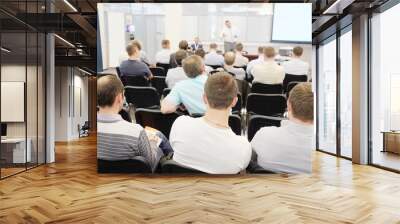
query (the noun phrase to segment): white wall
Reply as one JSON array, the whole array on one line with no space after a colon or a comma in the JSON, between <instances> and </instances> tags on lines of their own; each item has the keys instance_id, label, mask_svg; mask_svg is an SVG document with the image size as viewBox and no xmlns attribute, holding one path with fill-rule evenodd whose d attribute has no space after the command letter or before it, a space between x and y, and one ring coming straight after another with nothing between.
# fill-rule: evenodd
<instances>
[{"instance_id":1,"label":"white wall","mask_svg":"<svg viewBox=\"0 0 400 224\"><path fill-rule=\"evenodd\" d=\"M56 126L55 141L69 141L79 138L78 125L83 125L85 121L88 121L88 78L75 68L69 67L56 67L55 100L55 124Z\"/></svg>"}]
</instances>

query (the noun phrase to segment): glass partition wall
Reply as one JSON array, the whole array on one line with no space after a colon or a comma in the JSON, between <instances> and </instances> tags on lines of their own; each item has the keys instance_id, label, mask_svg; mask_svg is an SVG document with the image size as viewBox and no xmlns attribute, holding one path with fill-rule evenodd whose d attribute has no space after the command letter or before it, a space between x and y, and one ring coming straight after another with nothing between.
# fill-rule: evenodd
<instances>
[{"instance_id":1,"label":"glass partition wall","mask_svg":"<svg viewBox=\"0 0 400 224\"><path fill-rule=\"evenodd\" d=\"M0 22L0 45L1 49L0 64L1 99L0 112L1 133L0 156L0 179L4 178L37 166L45 162L45 63L46 56L45 49L45 34L22 22L10 14L0 11L0 19L5 22ZM34 12L39 9L39 1L34 2L36 5L20 1L17 6L25 12Z\"/></svg>"},{"instance_id":2,"label":"glass partition wall","mask_svg":"<svg viewBox=\"0 0 400 224\"><path fill-rule=\"evenodd\" d=\"M400 171L400 64L398 58L398 52L400 52L400 33L393 27L397 27L400 20L400 3L382 12L374 14L371 19L371 66L370 89L370 148L370 162L374 165L393 170Z\"/></svg>"},{"instance_id":3,"label":"glass partition wall","mask_svg":"<svg viewBox=\"0 0 400 224\"><path fill-rule=\"evenodd\" d=\"M332 36L321 42L317 48L317 65L318 63L317 75L317 149L324 152L349 159L352 157L352 149L351 145L352 141L352 68L352 39L351 24Z\"/></svg>"}]
</instances>

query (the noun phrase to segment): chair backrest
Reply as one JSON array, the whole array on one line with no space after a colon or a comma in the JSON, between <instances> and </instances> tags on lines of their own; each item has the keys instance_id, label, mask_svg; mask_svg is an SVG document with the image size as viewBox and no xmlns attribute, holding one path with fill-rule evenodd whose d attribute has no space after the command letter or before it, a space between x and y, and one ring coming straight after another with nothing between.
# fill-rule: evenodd
<instances>
[{"instance_id":1,"label":"chair backrest","mask_svg":"<svg viewBox=\"0 0 400 224\"><path fill-rule=\"evenodd\" d=\"M229 125L234 133L237 135L241 135L241 119L239 115L230 115L229 118Z\"/></svg>"},{"instance_id":2,"label":"chair backrest","mask_svg":"<svg viewBox=\"0 0 400 224\"><path fill-rule=\"evenodd\" d=\"M288 84L286 93L287 99L289 96L289 94L292 89L298 84L302 82L291 82L289 83Z\"/></svg>"},{"instance_id":3,"label":"chair backrest","mask_svg":"<svg viewBox=\"0 0 400 224\"><path fill-rule=\"evenodd\" d=\"M267 116L282 116L283 114L286 110L286 98L284 95L278 94L266 94L252 93L248 95L246 108L248 113L251 114L255 114Z\"/></svg>"},{"instance_id":4,"label":"chair backrest","mask_svg":"<svg viewBox=\"0 0 400 224\"><path fill-rule=\"evenodd\" d=\"M221 65L206 65L212 67L214 70L218 68L223 68L223 66Z\"/></svg>"},{"instance_id":5,"label":"chair backrest","mask_svg":"<svg viewBox=\"0 0 400 224\"><path fill-rule=\"evenodd\" d=\"M307 75L298 75L286 74L284 79L283 82L283 89L286 93L288 85L291 82L306 82L307 80Z\"/></svg>"},{"instance_id":6,"label":"chair backrest","mask_svg":"<svg viewBox=\"0 0 400 224\"><path fill-rule=\"evenodd\" d=\"M116 71L119 78L120 77L122 76L121 73L120 68L118 67L116 67Z\"/></svg>"},{"instance_id":7,"label":"chair backrest","mask_svg":"<svg viewBox=\"0 0 400 224\"><path fill-rule=\"evenodd\" d=\"M156 66L159 67L163 68L164 70L165 75L166 75L170 67L170 64L156 63Z\"/></svg>"},{"instance_id":8,"label":"chair backrest","mask_svg":"<svg viewBox=\"0 0 400 224\"><path fill-rule=\"evenodd\" d=\"M211 72L210 70L210 75L212 75L218 72L221 72L218 70L212 70Z\"/></svg>"},{"instance_id":9,"label":"chair backrest","mask_svg":"<svg viewBox=\"0 0 400 224\"><path fill-rule=\"evenodd\" d=\"M122 76L121 79L122 83L123 81L124 86L150 86L150 84L148 80L143 76Z\"/></svg>"},{"instance_id":10,"label":"chair backrest","mask_svg":"<svg viewBox=\"0 0 400 224\"><path fill-rule=\"evenodd\" d=\"M251 87L251 92L254 93L271 94L282 94L283 92L283 85L281 84L266 84L255 82L254 82Z\"/></svg>"},{"instance_id":11,"label":"chair backrest","mask_svg":"<svg viewBox=\"0 0 400 224\"><path fill-rule=\"evenodd\" d=\"M152 72L153 76L166 76L166 70L162 67L150 67L150 71Z\"/></svg>"},{"instance_id":12,"label":"chair backrest","mask_svg":"<svg viewBox=\"0 0 400 224\"><path fill-rule=\"evenodd\" d=\"M176 113L166 114L162 114L160 110L148 109L138 109L135 113L136 122L142 126L144 127L148 126L156 129L163 133L168 139L171 129L172 125L176 119L180 115Z\"/></svg>"},{"instance_id":13,"label":"chair backrest","mask_svg":"<svg viewBox=\"0 0 400 224\"><path fill-rule=\"evenodd\" d=\"M272 126L280 127L281 123L281 121L286 119L287 118L279 117L274 117L258 115L251 115L248 122L248 127L247 132L248 140L251 141L258 130L263 127Z\"/></svg>"},{"instance_id":14,"label":"chair backrest","mask_svg":"<svg viewBox=\"0 0 400 224\"><path fill-rule=\"evenodd\" d=\"M132 120L130 114L124 109L123 109L118 113L121 115L122 119L126 120L124 121L132 122Z\"/></svg>"},{"instance_id":15,"label":"chair backrest","mask_svg":"<svg viewBox=\"0 0 400 224\"><path fill-rule=\"evenodd\" d=\"M242 109L242 97L241 93L238 93L237 95L238 99L237 103L235 105L232 109L232 113L236 114L240 114Z\"/></svg>"},{"instance_id":16,"label":"chair backrest","mask_svg":"<svg viewBox=\"0 0 400 224\"><path fill-rule=\"evenodd\" d=\"M127 102L134 105L135 108L159 108L160 106L160 98L158 94L156 89L153 87L148 87L126 86L125 89L125 97Z\"/></svg>"},{"instance_id":17,"label":"chair backrest","mask_svg":"<svg viewBox=\"0 0 400 224\"><path fill-rule=\"evenodd\" d=\"M198 113L194 113L189 115L192 116L190 117L196 118L204 116L204 114Z\"/></svg>"},{"instance_id":18,"label":"chair backrest","mask_svg":"<svg viewBox=\"0 0 400 224\"><path fill-rule=\"evenodd\" d=\"M161 96L163 92L164 89L168 87L167 86L165 82L166 77L162 76L155 76L151 79L151 83L153 87L157 89L158 94Z\"/></svg>"},{"instance_id":19,"label":"chair backrest","mask_svg":"<svg viewBox=\"0 0 400 224\"><path fill-rule=\"evenodd\" d=\"M165 97L170 93L171 89L169 88L165 88L163 91L162 96Z\"/></svg>"},{"instance_id":20,"label":"chair backrest","mask_svg":"<svg viewBox=\"0 0 400 224\"><path fill-rule=\"evenodd\" d=\"M243 65L245 66L232 66L236 68L242 68L245 72L247 69L247 65Z\"/></svg>"},{"instance_id":21,"label":"chair backrest","mask_svg":"<svg viewBox=\"0 0 400 224\"><path fill-rule=\"evenodd\" d=\"M152 169L151 167L145 158L140 156L137 156L132 159L128 160L112 161L97 159L97 167L98 173L152 173Z\"/></svg>"},{"instance_id":22,"label":"chair backrest","mask_svg":"<svg viewBox=\"0 0 400 224\"><path fill-rule=\"evenodd\" d=\"M172 159L168 160L167 160L161 163L161 172L164 173L179 173L183 174L194 173L203 173L203 172L181 165L176 162Z\"/></svg>"}]
</instances>

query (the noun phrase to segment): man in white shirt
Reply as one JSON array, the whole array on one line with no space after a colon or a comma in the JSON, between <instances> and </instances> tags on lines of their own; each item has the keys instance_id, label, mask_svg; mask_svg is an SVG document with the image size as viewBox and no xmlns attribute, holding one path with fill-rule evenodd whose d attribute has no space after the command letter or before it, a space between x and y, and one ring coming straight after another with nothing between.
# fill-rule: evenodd
<instances>
[{"instance_id":1,"label":"man in white shirt","mask_svg":"<svg viewBox=\"0 0 400 224\"><path fill-rule=\"evenodd\" d=\"M312 153L314 149L313 140L313 121L314 117L313 104L314 102L312 88L310 83L300 83L291 90L288 101L288 120L281 123L281 127L265 127L260 129L251 141L252 148L257 155L257 164L267 170L275 172L294 173L312 173Z\"/></svg>"},{"instance_id":2,"label":"man in white shirt","mask_svg":"<svg viewBox=\"0 0 400 224\"><path fill-rule=\"evenodd\" d=\"M258 58L250 61L247 65L247 66L246 70L247 74L251 74L251 71L255 65L259 64L263 62L264 62L264 57L263 55L264 47L260 46L258 48Z\"/></svg>"},{"instance_id":3,"label":"man in white shirt","mask_svg":"<svg viewBox=\"0 0 400 224\"><path fill-rule=\"evenodd\" d=\"M233 67L233 66L236 56L234 52L226 52L224 56L224 65L223 69L218 69L220 70L224 70L231 73L235 75L235 78L240 80L244 80L245 76L245 72L243 68L237 68Z\"/></svg>"},{"instance_id":4,"label":"man in white shirt","mask_svg":"<svg viewBox=\"0 0 400 224\"><path fill-rule=\"evenodd\" d=\"M243 44L241 43L237 43L235 47L236 50L235 51L236 55L234 65L236 67L244 67L249 63L249 59L248 58L243 56L242 54L243 48Z\"/></svg>"},{"instance_id":5,"label":"man in white shirt","mask_svg":"<svg viewBox=\"0 0 400 224\"><path fill-rule=\"evenodd\" d=\"M173 53L170 48L170 41L168 40L162 40L161 47L162 45L162 49L156 54L156 63L167 64L169 64L170 56Z\"/></svg>"},{"instance_id":6,"label":"man in white shirt","mask_svg":"<svg viewBox=\"0 0 400 224\"><path fill-rule=\"evenodd\" d=\"M307 75L310 79L309 74L310 76L310 64L300 59L303 53L303 48L299 46L293 48L293 53L292 58L288 61L283 63L282 65L284 68L286 74L299 75Z\"/></svg>"},{"instance_id":7,"label":"man in white shirt","mask_svg":"<svg viewBox=\"0 0 400 224\"><path fill-rule=\"evenodd\" d=\"M236 136L229 126L228 122L231 109L237 102L237 93L238 91L235 80L232 76L224 72L219 72L209 77L205 85L203 99L206 106L206 112L204 116L199 118L194 118L187 116L181 116L177 118L172 127L170 135L170 142L174 152L173 160L182 165L210 174L236 174L243 170L248 166L251 155L251 147L248 141L242 136Z\"/></svg>"},{"instance_id":8,"label":"man in white shirt","mask_svg":"<svg viewBox=\"0 0 400 224\"><path fill-rule=\"evenodd\" d=\"M182 66L182 60L186 58L188 56L187 51L183 50L178 50L175 55L175 59L177 63L178 67L169 69L167 73L165 81L168 87L172 89L175 85L177 82L188 79L188 76L186 75ZM169 56L168 59L169 61Z\"/></svg>"},{"instance_id":9,"label":"man in white shirt","mask_svg":"<svg viewBox=\"0 0 400 224\"><path fill-rule=\"evenodd\" d=\"M276 56L275 49L272 47L268 47L264 48L264 62L259 64L255 65L251 72L254 78L253 82L257 82L265 84L276 84L283 83L284 77L285 77L285 73L283 67L279 65L275 62L275 54Z\"/></svg>"},{"instance_id":10,"label":"man in white shirt","mask_svg":"<svg viewBox=\"0 0 400 224\"><path fill-rule=\"evenodd\" d=\"M225 24L223 29L222 30L221 35L220 35L223 40L224 44L224 52L233 51L235 47L235 44L238 38L238 34L237 30L233 27L232 26L230 21L228 20L226 20L224 24Z\"/></svg>"},{"instance_id":11,"label":"man in white shirt","mask_svg":"<svg viewBox=\"0 0 400 224\"><path fill-rule=\"evenodd\" d=\"M206 65L213 66L220 66L222 67L224 63L224 57L221 55L217 53L217 44L215 43L211 43L209 53L206 54L204 58L204 61Z\"/></svg>"}]
</instances>

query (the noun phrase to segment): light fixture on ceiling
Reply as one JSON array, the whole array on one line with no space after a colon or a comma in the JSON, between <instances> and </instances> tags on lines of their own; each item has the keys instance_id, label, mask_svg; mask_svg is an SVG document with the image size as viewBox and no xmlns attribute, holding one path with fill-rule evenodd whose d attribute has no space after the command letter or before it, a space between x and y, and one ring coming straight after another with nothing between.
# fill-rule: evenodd
<instances>
[{"instance_id":1,"label":"light fixture on ceiling","mask_svg":"<svg viewBox=\"0 0 400 224\"><path fill-rule=\"evenodd\" d=\"M87 71L82 69L78 67L78 71L79 70L84 73L90 76L91 75L93 75Z\"/></svg>"},{"instance_id":2,"label":"light fixture on ceiling","mask_svg":"<svg viewBox=\"0 0 400 224\"><path fill-rule=\"evenodd\" d=\"M67 4L74 12L78 12L78 10L67 0L63 0L65 4Z\"/></svg>"},{"instance_id":3,"label":"light fixture on ceiling","mask_svg":"<svg viewBox=\"0 0 400 224\"><path fill-rule=\"evenodd\" d=\"M75 48L75 45L65 39L60 36L56 34L53 35L58 38L58 39L62 41L66 44L73 48Z\"/></svg>"},{"instance_id":4,"label":"light fixture on ceiling","mask_svg":"<svg viewBox=\"0 0 400 224\"><path fill-rule=\"evenodd\" d=\"M1 48L0 47L1 51L8 53L9 53L12 51L6 48L2 47Z\"/></svg>"}]
</instances>

